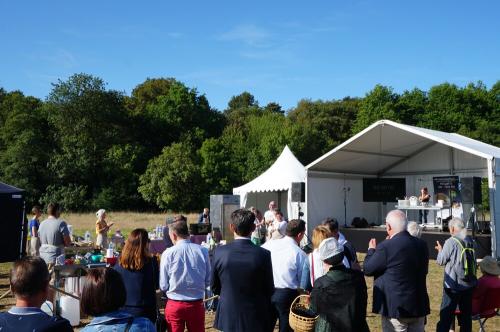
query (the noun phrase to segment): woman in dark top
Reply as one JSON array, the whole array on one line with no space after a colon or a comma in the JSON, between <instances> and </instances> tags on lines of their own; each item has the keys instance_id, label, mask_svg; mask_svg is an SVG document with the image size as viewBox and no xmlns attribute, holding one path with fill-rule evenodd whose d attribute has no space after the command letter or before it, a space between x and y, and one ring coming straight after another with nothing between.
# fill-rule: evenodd
<instances>
[{"instance_id":1,"label":"woman in dark top","mask_svg":"<svg viewBox=\"0 0 500 332\"><path fill-rule=\"evenodd\" d=\"M135 229L130 234L119 258L119 264L115 265L115 270L120 273L123 279L127 293L125 306L121 309L137 317L141 316L146 317L154 323L156 320L157 311L156 304L156 290L158 286L159 273L157 260L149 254L149 240L147 231L144 229Z\"/></svg>"}]
</instances>

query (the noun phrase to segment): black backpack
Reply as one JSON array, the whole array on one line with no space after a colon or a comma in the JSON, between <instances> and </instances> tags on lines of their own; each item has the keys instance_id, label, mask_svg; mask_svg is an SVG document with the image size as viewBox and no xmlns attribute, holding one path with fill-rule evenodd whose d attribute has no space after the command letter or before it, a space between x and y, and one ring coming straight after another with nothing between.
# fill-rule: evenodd
<instances>
[{"instance_id":1,"label":"black backpack","mask_svg":"<svg viewBox=\"0 0 500 332\"><path fill-rule=\"evenodd\" d=\"M470 241L464 241L456 237L451 237L458 243L460 250L460 254L461 260L463 264L464 270L464 276L463 281L468 282L474 282L476 279L477 264L476 261L475 251L473 247L473 243Z\"/></svg>"}]
</instances>

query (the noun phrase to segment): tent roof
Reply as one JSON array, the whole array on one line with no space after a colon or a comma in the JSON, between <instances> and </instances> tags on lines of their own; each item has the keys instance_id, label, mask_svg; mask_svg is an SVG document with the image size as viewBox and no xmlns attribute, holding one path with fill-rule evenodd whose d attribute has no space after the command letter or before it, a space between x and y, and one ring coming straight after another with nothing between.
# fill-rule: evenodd
<instances>
[{"instance_id":1,"label":"tent roof","mask_svg":"<svg viewBox=\"0 0 500 332\"><path fill-rule=\"evenodd\" d=\"M387 120L380 120L373 124L313 162L306 166L306 170L345 173L372 174L381 174L394 166L427 149L437 143L449 146L473 155L487 159L500 158L500 148L453 133L449 133L406 125Z\"/></svg>"},{"instance_id":2,"label":"tent roof","mask_svg":"<svg viewBox=\"0 0 500 332\"><path fill-rule=\"evenodd\" d=\"M233 189L233 194L238 194L246 192L256 192L275 191L288 190L291 186L292 182L305 182L306 172L304 167L291 151L286 145L281 154L270 168L256 178L242 186Z\"/></svg>"},{"instance_id":3,"label":"tent roof","mask_svg":"<svg viewBox=\"0 0 500 332\"><path fill-rule=\"evenodd\" d=\"M13 186L0 182L0 194L15 194L24 192L24 190L22 189L17 188Z\"/></svg>"}]
</instances>

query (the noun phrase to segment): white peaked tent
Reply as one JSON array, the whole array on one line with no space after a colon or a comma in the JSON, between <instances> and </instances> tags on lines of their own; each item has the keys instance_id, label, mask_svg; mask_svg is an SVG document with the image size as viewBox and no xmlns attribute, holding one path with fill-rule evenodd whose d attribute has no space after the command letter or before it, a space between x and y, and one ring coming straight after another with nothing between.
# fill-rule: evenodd
<instances>
[{"instance_id":1,"label":"white peaked tent","mask_svg":"<svg viewBox=\"0 0 500 332\"><path fill-rule=\"evenodd\" d=\"M240 195L240 203L241 207L248 208L253 205L263 213L268 209L268 203L272 200L276 201L285 216L291 219L298 217L298 204L291 201L291 186L293 182L305 182L306 172L304 167L291 151L286 145L281 154L270 168L256 178L242 186L233 189L233 195Z\"/></svg>"},{"instance_id":2,"label":"white peaked tent","mask_svg":"<svg viewBox=\"0 0 500 332\"><path fill-rule=\"evenodd\" d=\"M498 257L500 253L500 148L453 133L448 133L400 124L384 119L373 124L305 167L307 171L306 184L306 218L309 231L325 217L335 217L343 224L345 219L349 225L353 217L360 216L366 217L369 222L381 223L386 213L394 207L394 203L363 202L363 178L389 177L405 178L407 196L417 195L421 187L433 188L433 177L453 175L464 177L477 176L488 179L490 207L490 225L492 232L492 252Z\"/></svg>"}]
</instances>

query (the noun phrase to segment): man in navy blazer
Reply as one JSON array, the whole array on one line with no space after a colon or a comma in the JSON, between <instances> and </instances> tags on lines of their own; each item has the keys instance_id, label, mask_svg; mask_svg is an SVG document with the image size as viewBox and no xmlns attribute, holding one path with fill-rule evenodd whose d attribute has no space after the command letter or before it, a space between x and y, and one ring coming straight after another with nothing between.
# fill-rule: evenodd
<instances>
[{"instance_id":1,"label":"man in navy blazer","mask_svg":"<svg viewBox=\"0 0 500 332\"><path fill-rule=\"evenodd\" d=\"M409 234L406 230L406 216L401 210L394 210L389 212L386 218L386 227L389 238L377 245L375 239L370 239L369 248L364 263L364 275L375 277L373 292L373 312L382 314L382 331L424 331L425 325L425 316L430 313L429 300L426 287L426 277L428 270L429 253L425 242Z\"/></svg>"},{"instance_id":2,"label":"man in navy blazer","mask_svg":"<svg viewBox=\"0 0 500 332\"><path fill-rule=\"evenodd\" d=\"M250 211L239 209L231 214L230 230L234 233L235 240L230 244L218 247L215 251L212 279L212 289L214 293L220 295L214 325L216 329L224 331L272 331L274 327L270 318L272 312L271 297L274 291L274 285L271 258L270 252L253 244L249 238L255 227L255 215Z\"/></svg>"}]
</instances>

